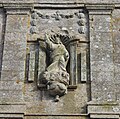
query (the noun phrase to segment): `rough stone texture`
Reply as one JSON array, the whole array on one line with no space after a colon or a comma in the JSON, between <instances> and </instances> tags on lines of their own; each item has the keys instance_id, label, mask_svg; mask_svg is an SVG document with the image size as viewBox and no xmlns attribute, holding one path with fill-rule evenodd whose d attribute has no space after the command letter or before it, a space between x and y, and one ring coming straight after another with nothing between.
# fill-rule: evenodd
<instances>
[{"instance_id":1,"label":"rough stone texture","mask_svg":"<svg viewBox=\"0 0 120 119\"><path fill-rule=\"evenodd\" d=\"M21 104L18 103L14 104L10 103L12 104L9 103L7 104L3 104L5 105L0 104L0 112L3 113L7 113L5 112L10 113L22 113L23 111L24 109L25 111L25 105L21 103ZM17 107L18 110L16 110Z\"/></svg>"},{"instance_id":2,"label":"rough stone texture","mask_svg":"<svg viewBox=\"0 0 120 119\"><path fill-rule=\"evenodd\" d=\"M10 3L17 3L15 2L20 3L25 3L23 2L29 3L33 2L38 3L44 3L42 2L47 3L53 2L54 4L55 2L58 3L65 2L63 3L69 2L67 3L73 2L71 3L75 2L72 0L66 1L68 0L61 0L61 2L58 0L50 0L52 1L46 0L47 1L41 0L42 1L36 0L19 0L21 1L17 0L10 0L12 1L8 0L3 0L5 1L1 1L1 3L7 3L5 2ZM78 0L80 1L76 1L79 3L80 2L87 3L91 3L89 2L94 3L109 3L107 2L112 3L119 3L119 0L103 0L105 1L97 0L84 0L86 1L82 0Z\"/></svg>"},{"instance_id":3,"label":"rough stone texture","mask_svg":"<svg viewBox=\"0 0 120 119\"><path fill-rule=\"evenodd\" d=\"M119 82L119 78L118 80L119 74L119 51L120 51L119 46L119 23L119 10L113 10L112 16L108 15L104 15L103 17L105 18L102 18L102 16L96 15L92 16L91 14L91 19L93 19L93 21L91 21L91 72L92 87L93 101L95 97L95 100L102 101L104 100L109 102L110 101L116 101L116 96L117 96L117 100L119 100L118 98L119 92L118 94L119 87L118 89ZM116 93L117 91L117 94Z\"/></svg>"},{"instance_id":4,"label":"rough stone texture","mask_svg":"<svg viewBox=\"0 0 120 119\"><path fill-rule=\"evenodd\" d=\"M75 92L71 91L68 91L68 94L65 96L61 98L60 102L56 103L51 100L54 98L50 97L49 96L49 95L47 91L40 91L36 90L35 85L33 89L33 86L29 86L29 88L27 84L26 89L25 95L26 94L25 100L27 103L27 107L26 114L32 114L34 115L36 113L43 115L41 114L51 115L49 114L55 115L53 114L57 115L61 115L61 113L66 115L77 114L79 115L79 113L85 113L86 109L86 107L85 103L87 99L86 100L87 96L87 94L85 99L84 96L85 94L80 93L79 91L80 89L83 93L83 91L86 90L86 86L84 84L80 86L79 85L78 89L75 90ZM81 101L79 101L79 98L81 98ZM39 95L42 94L42 97ZM71 97L72 95L72 99ZM32 92L29 92L30 91Z\"/></svg>"},{"instance_id":5,"label":"rough stone texture","mask_svg":"<svg viewBox=\"0 0 120 119\"><path fill-rule=\"evenodd\" d=\"M71 59L75 59L72 63L73 63L73 67L78 57L78 62L77 62L76 62L76 66L79 64L76 68L76 69L71 69L75 75L73 77L73 84L77 84L77 89L73 91L69 91L68 89L68 94L63 97L60 98L60 102L57 103L53 102L53 98L49 96L48 91L44 90L44 89L40 91L36 86L36 78L33 83L26 83L24 87L24 99L27 104L26 113L26 115L37 115L35 114L43 115L41 114L50 115L58 115L58 116L54 117L49 117L52 118L59 118L59 116L59 115L64 114L62 115L68 115L70 116L66 117L62 117L65 118L73 118L73 117L68 117L76 114L78 115L87 113L86 112L86 103L88 99L88 95L87 88L86 84L82 84L81 81L81 77L80 73L81 73L80 65L81 65L83 66L83 63L82 63L80 64L81 58L83 62L84 57L86 57L86 52L82 53L85 55L78 56L81 54L81 51L77 50L78 47L86 51L86 45L84 46L83 45L81 42L81 44L76 42L76 45L75 50L70 50L72 51L76 51L71 53ZM45 46L46 48L44 41L42 41L43 39L38 42L38 45L37 50L34 46L36 42L37 38L39 38L38 40L40 39L41 34L44 35L45 31L55 30L56 33L59 29L58 26L73 30L73 32L77 32L75 33L80 36L80 34L78 32L79 24L78 26L77 22L79 19L74 13L80 11L78 10L71 10L70 13L69 12L69 10L59 10L61 14L72 14L74 15L74 18L62 18L59 20L55 20L55 18L48 19L44 18L37 18L37 25L36 27L38 31L36 34L30 34L30 38L28 42L29 46L30 54L30 62L38 62L34 64L37 65L35 70L38 71L38 77L41 72L45 71L45 69L48 64L46 64L47 60L49 60L48 55L47 57ZM47 9L34 9L38 12L43 14L44 15L51 15L55 14L57 10L51 10L51 11ZM83 70L81 71L86 73L84 74L85 78L82 77L83 80L87 81L86 66L86 60L84 63L85 64L84 71ZM77 68L78 68L79 72L79 77L77 80ZM84 41L89 40L86 38L84 38L80 41ZM31 53L33 57L35 54L35 59L31 57ZM33 70L29 67L30 69L28 70L32 71ZM31 18L31 21L33 21L33 18ZM86 116L83 116L83 118L86 118ZM30 78L33 77L32 74ZM74 57L75 55L76 57L76 59ZM33 27L32 24L31 27ZM70 35L75 35L73 34L72 34ZM82 36L85 37L85 35ZM83 46L83 48L81 48L82 46ZM76 118L78 117L74 117L74 118ZM69 65L68 68L70 67ZM39 50L38 48L39 46Z\"/></svg>"},{"instance_id":6,"label":"rough stone texture","mask_svg":"<svg viewBox=\"0 0 120 119\"><path fill-rule=\"evenodd\" d=\"M92 89L92 96L93 100L102 101L115 101L115 95L114 90L116 90L112 87L115 87L114 80L114 71L113 52L114 48L112 38L112 30L111 16L109 15L92 15L91 14L90 19L92 19L92 20L90 24L91 30L90 28L91 34L90 33L91 39L91 46L90 50L91 54L90 53L91 59L91 71Z\"/></svg>"},{"instance_id":7,"label":"rough stone texture","mask_svg":"<svg viewBox=\"0 0 120 119\"><path fill-rule=\"evenodd\" d=\"M2 70L0 69L1 74L0 85L0 118L14 118L37 119L76 119L99 118L105 118L103 119L111 118L118 119L120 114L120 105L119 107L120 99L120 8L120 0L81 0L77 1L71 0L7 0L1 0L0 5L2 9L0 9L0 66ZM52 101L53 98L49 96L48 91L44 88L41 90L37 88L38 78L40 73L45 70L46 66L47 55L45 51L45 45L43 41L37 38L41 38L40 34L50 29L58 28L56 27L61 25L66 27L69 29L72 25L75 34L79 36L80 40L76 45L77 46L76 51L72 54L77 58L73 61L76 62L77 70L72 68L74 72L75 82L77 89L68 89L68 94L61 98L60 102L56 103ZM75 16L74 18L61 21L60 23L55 20L51 21L47 19L38 19L38 21L33 20L33 28L34 34L31 33L31 11L33 7L38 11L49 15L61 10L63 14L73 13L85 8L86 12L85 11L87 23L85 27L87 28L87 32L84 34L78 34L79 25L77 24L79 19ZM27 54L30 54L29 61L28 65L26 67ZM70 66L66 67L69 71ZM78 54L73 54L76 52ZM26 70L28 72L26 75ZM29 67L29 70L26 69Z\"/></svg>"},{"instance_id":8,"label":"rough stone texture","mask_svg":"<svg viewBox=\"0 0 120 119\"><path fill-rule=\"evenodd\" d=\"M120 87L119 89L120 84L119 80L120 76L120 32L119 34L120 30L120 26L119 28L120 20L120 13L119 15L120 11L119 9L115 9L117 10L114 10L112 15L113 29L113 38L114 52L113 61L114 59L114 73L115 71L114 75L115 89L116 97L118 101L120 101L119 98L120 94L119 93Z\"/></svg>"},{"instance_id":9,"label":"rough stone texture","mask_svg":"<svg viewBox=\"0 0 120 119\"><path fill-rule=\"evenodd\" d=\"M72 116L68 117L70 116L66 116L62 115L64 116L40 116L42 117L38 116L25 116L25 119L88 119L86 117L80 116Z\"/></svg>"},{"instance_id":10,"label":"rough stone texture","mask_svg":"<svg viewBox=\"0 0 120 119\"><path fill-rule=\"evenodd\" d=\"M105 1L97 0L80 0L74 3L119 3L119 0L103 0ZM43 1L45 0L38 1L40 0L34 0L35 2L40 3L47 3L45 2L49 3L51 2L55 3L53 2L62 3L60 2L64 3L69 2L67 3L72 2L73 3L75 1L71 0L67 1L67 0L66 1L62 0L61 2L58 0L54 0L48 1L50 0Z\"/></svg>"},{"instance_id":11,"label":"rough stone texture","mask_svg":"<svg viewBox=\"0 0 120 119\"><path fill-rule=\"evenodd\" d=\"M19 15L15 14L17 15L7 15L6 22L6 28L4 44L3 59L2 65L1 80L1 88L0 86L1 93L0 100L4 102L16 102L23 101L23 90L22 90L24 85L23 84L24 80L25 66L26 48L26 44L28 27L28 15Z\"/></svg>"},{"instance_id":12,"label":"rough stone texture","mask_svg":"<svg viewBox=\"0 0 120 119\"><path fill-rule=\"evenodd\" d=\"M118 50L119 46L115 45L116 44L116 40L117 38L115 36L116 32L119 32L118 24L117 22L117 26L115 21L116 17L119 19L119 15L117 15L117 10L113 10L112 15L109 13L105 14L107 13L100 11L97 13L97 9L96 12L91 12L90 15L90 55L91 63L90 61L91 67L91 89L92 99L91 103L93 103L92 106L88 106L88 112L91 113L90 117L93 118L114 118L118 118L119 108L117 104L116 108L117 109L113 111L113 114L117 113L114 117L104 114L104 107L105 109L107 103L109 105L110 103L117 102L119 95L118 91L119 89L116 84L116 83L119 84L118 76L119 68L117 67L116 69L116 64L119 65L118 59L119 57L119 52L118 54L116 53L120 51ZM97 116L98 111L95 111L91 112L92 108L94 110L95 107L95 110L99 110L100 113L103 113L101 116ZM111 106L108 106L108 110L111 114L112 116L112 112L110 110ZM100 108L100 104L104 104L101 106ZM89 107L91 108L89 111ZM117 37L119 37L118 34ZM96 103L99 102L99 104Z\"/></svg>"}]
</instances>

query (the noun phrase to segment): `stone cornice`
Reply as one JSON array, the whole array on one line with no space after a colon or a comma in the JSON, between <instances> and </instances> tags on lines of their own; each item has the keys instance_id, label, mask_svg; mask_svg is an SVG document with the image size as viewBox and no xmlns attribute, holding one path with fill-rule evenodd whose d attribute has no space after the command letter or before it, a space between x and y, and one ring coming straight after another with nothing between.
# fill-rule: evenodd
<instances>
[{"instance_id":1,"label":"stone cornice","mask_svg":"<svg viewBox=\"0 0 120 119\"><path fill-rule=\"evenodd\" d=\"M106 15L111 14L115 7L115 5L113 4L87 4L85 6L86 8L89 12L89 14L93 15L91 14L98 15L100 14L101 15L105 14L103 15Z\"/></svg>"},{"instance_id":2,"label":"stone cornice","mask_svg":"<svg viewBox=\"0 0 120 119\"><path fill-rule=\"evenodd\" d=\"M89 10L110 10L114 9L115 5L113 4L86 4L85 7Z\"/></svg>"},{"instance_id":3,"label":"stone cornice","mask_svg":"<svg viewBox=\"0 0 120 119\"><path fill-rule=\"evenodd\" d=\"M13 8L27 8L36 7L40 8L38 7L42 8L41 7L47 8L51 7L49 8L58 8L56 7L61 8L75 8L84 7L88 9L89 10L111 10L115 8L119 8L120 7L120 3L109 3L111 4L107 3L91 3L85 2L87 3L78 1L76 2L77 1L72 1L56 2L51 2L53 1L46 3L48 2L36 2L32 0L28 1L25 2L21 1L17 2L19 1L9 2L0 2L0 7L4 7L8 8L6 7Z\"/></svg>"},{"instance_id":4,"label":"stone cornice","mask_svg":"<svg viewBox=\"0 0 120 119\"><path fill-rule=\"evenodd\" d=\"M33 8L33 4L31 3L23 3L25 4L21 3L17 4L19 3L1 3L0 6L2 9L3 7L6 12L6 14L29 14L29 10L30 12Z\"/></svg>"},{"instance_id":5,"label":"stone cornice","mask_svg":"<svg viewBox=\"0 0 120 119\"><path fill-rule=\"evenodd\" d=\"M0 1L0 7L7 8L16 8L14 9L21 8L29 8L33 7L33 3L1 3Z\"/></svg>"}]
</instances>

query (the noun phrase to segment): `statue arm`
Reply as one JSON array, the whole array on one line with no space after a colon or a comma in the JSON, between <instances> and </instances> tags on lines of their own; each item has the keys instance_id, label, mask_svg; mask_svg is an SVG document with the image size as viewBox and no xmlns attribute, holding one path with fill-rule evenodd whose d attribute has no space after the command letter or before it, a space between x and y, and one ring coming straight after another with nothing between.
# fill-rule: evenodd
<instances>
[{"instance_id":1,"label":"statue arm","mask_svg":"<svg viewBox=\"0 0 120 119\"><path fill-rule=\"evenodd\" d=\"M49 48L52 49L53 48L53 44L50 40L47 33L46 35L45 33L45 41Z\"/></svg>"}]
</instances>

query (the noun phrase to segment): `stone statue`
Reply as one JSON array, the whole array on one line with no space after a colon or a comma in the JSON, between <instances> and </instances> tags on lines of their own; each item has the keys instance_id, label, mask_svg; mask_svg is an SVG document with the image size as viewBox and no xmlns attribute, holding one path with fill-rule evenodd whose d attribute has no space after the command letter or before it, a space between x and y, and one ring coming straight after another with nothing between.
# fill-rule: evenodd
<instances>
[{"instance_id":1,"label":"stone statue","mask_svg":"<svg viewBox=\"0 0 120 119\"><path fill-rule=\"evenodd\" d=\"M42 78L43 79L41 79L43 83L47 85L47 89L49 90L50 95L54 96L55 97L55 101L59 101L59 97L65 94L67 94L67 88L69 84L69 75L66 70L66 66L68 62L69 58L69 54L62 42L61 43L60 35L58 34L51 35L45 34L45 40L47 47L48 52L49 50L50 64L47 68L45 72L43 73Z\"/></svg>"}]
</instances>

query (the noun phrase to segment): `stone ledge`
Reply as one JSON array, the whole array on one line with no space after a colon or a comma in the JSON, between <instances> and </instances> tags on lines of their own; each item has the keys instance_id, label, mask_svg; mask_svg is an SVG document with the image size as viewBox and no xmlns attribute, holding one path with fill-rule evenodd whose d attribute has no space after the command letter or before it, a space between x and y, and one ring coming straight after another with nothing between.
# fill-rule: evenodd
<instances>
[{"instance_id":1,"label":"stone ledge","mask_svg":"<svg viewBox=\"0 0 120 119\"><path fill-rule=\"evenodd\" d=\"M0 105L27 105L25 103L21 102L3 102L5 103L1 102L0 101Z\"/></svg>"},{"instance_id":2,"label":"stone ledge","mask_svg":"<svg viewBox=\"0 0 120 119\"><path fill-rule=\"evenodd\" d=\"M115 7L115 5L113 4L86 4L85 6L87 10L88 10L90 15L110 15L112 11Z\"/></svg>"},{"instance_id":3,"label":"stone ledge","mask_svg":"<svg viewBox=\"0 0 120 119\"><path fill-rule=\"evenodd\" d=\"M61 3L86 3L84 2L89 3L109 3L107 2L112 3L119 3L119 0L102 0L104 1L98 0L76 0L78 1L72 0L1 0L0 3L7 3L5 2L12 3L58 3L56 4Z\"/></svg>"},{"instance_id":4,"label":"stone ledge","mask_svg":"<svg viewBox=\"0 0 120 119\"><path fill-rule=\"evenodd\" d=\"M23 103L18 103L20 102L16 103L18 102L14 103L10 102L12 103L8 102L4 103L0 102L0 114L24 114L24 113L26 109L26 105Z\"/></svg>"},{"instance_id":5,"label":"stone ledge","mask_svg":"<svg viewBox=\"0 0 120 119\"><path fill-rule=\"evenodd\" d=\"M105 119L110 118L108 119L112 118L116 119L114 118L118 119L119 117L120 111L120 107L118 103L116 102L95 102L91 101L87 103L88 105L87 109L88 107L88 113L90 116L90 118L107 118Z\"/></svg>"},{"instance_id":6,"label":"stone ledge","mask_svg":"<svg viewBox=\"0 0 120 119\"><path fill-rule=\"evenodd\" d=\"M92 10L99 10L97 9L102 10L110 10L114 9L115 5L114 7L114 4L87 4L85 5L87 9Z\"/></svg>"},{"instance_id":7,"label":"stone ledge","mask_svg":"<svg viewBox=\"0 0 120 119\"><path fill-rule=\"evenodd\" d=\"M0 118L16 118L23 119L24 115L25 114L16 114L18 113L13 114L9 114L5 113L6 114L0 114Z\"/></svg>"},{"instance_id":8,"label":"stone ledge","mask_svg":"<svg viewBox=\"0 0 120 119\"><path fill-rule=\"evenodd\" d=\"M116 102L104 102L94 101L90 101L86 103L88 104L86 105L93 105L91 106L95 105L95 106L99 105L100 106L105 105L109 105L110 107L110 105L114 106L112 105L117 106L120 104Z\"/></svg>"},{"instance_id":9,"label":"stone ledge","mask_svg":"<svg viewBox=\"0 0 120 119\"><path fill-rule=\"evenodd\" d=\"M80 3L76 3L64 4L57 4L51 3L53 4L49 3L51 4L41 4L38 3L34 4L34 7L39 8L37 7L44 8L77 8L84 7L84 4Z\"/></svg>"},{"instance_id":10,"label":"stone ledge","mask_svg":"<svg viewBox=\"0 0 120 119\"><path fill-rule=\"evenodd\" d=\"M3 2L5 3L0 2L0 7L9 8L28 8L32 9L33 7L37 7L37 8L39 7L50 8L48 7L53 8L57 8L55 7L64 8L74 8L85 7L90 10L94 10L92 9L97 10L97 9L102 10L110 10L116 8L114 7L119 7L120 5L119 3L108 3L110 4L103 3L103 4L98 2L98 3L81 2L69 1L62 1L64 2L60 1L60 3L58 0L57 4L53 2L47 2L49 1L45 2L46 1L42 2L35 2L31 1L27 2L28 1L21 2L15 1L17 2L9 2L11 3Z\"/></svg>"},{"instance_id":11,"label":"stone ledge","mask_svg":"<svg viewBox=\"0 0 120 119\"><path fill-rule=\"evenodd\" d=\"M59 116L88 116L88 114L46 114L34 113L26 113L23 115L28 116L56 116L54 117Z\"/></svg>"},{"instance_id":12,"label":"stone ledge","mask_svg":"<svg viewBox=\"0 0 120 119\"><path fill-rule=\"evenodd\" d=\"M119 119L119 115L97 115L99 114L92 115L91 113L90 118L96 118L101 119L99 118L110 119Z\"/></svg>"}]
</instances>

